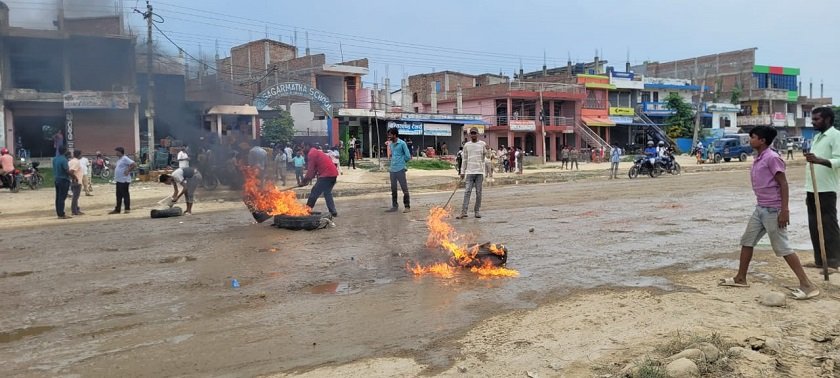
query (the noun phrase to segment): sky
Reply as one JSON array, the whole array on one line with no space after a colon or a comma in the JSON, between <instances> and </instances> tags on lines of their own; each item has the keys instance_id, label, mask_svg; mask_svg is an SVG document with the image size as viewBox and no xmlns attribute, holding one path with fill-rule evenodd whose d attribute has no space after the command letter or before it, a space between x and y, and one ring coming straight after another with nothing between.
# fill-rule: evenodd
<instances>
[{"instance_id":1,"label":"sky","mask_svg":"<svg viewBox=\"0 0 840 378\"><path fill-rule=\"evenodd\" d=\"M267 36L291 43L296 30L300 55L304 53L307 32L311 53L326 53L328 63L369 57L371 72L364 80L368 86L388 75L394 90L402 77L412 74L448 70L477 74L485 72L511 74L522 64L525 71L540 70L545 60L549 67L564 66L570 56L573 62L591 61L596 54L618 67L623 67L628 55L633 65L648 61L667 61L755 47L757 64L800 68L804 95L811 79L814 83L814 95L819 97L819 83L824 82L825 94L840 104L840 78L836 68L840 59L840 27L832 17L840 14L840 1L832 0L726 0L685 1L681 0L521 0L517 1L479 0L427 0L423 1L383 0L348 1L330 0L289 1L281 0L151 0L163 22L157 25L178 45L192 55L213 58L218 40L220 56L224 57L232 46ZM131 11L136 7L144 10L146 0L64 0L75 14L125 12L127 22L135 33L146 33L142 16ZM10 5L12 23L50 24L49 10L59 0L1 0ZM158 36L161 46L172 44Z\"/></svg>"}]
</instances>

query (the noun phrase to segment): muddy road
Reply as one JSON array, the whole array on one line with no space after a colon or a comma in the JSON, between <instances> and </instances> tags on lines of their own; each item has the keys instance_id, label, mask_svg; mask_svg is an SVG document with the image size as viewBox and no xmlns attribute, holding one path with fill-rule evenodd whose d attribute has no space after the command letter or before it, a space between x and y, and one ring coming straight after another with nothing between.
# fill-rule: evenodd
<instances>
[{"instance_id":1,"label":"muddy road","mask_svg":"<svg viewBox=\"0 0 840 378\"><path fill-rule=\"evenodd\" d=\"M735 266L736 260L708 257L734 251L753 203L747 170L628 180L596 179L567 183L486 187L481 219L451 220L457 229L477 241L505 242L510 250L508 266L522 273L518 278L480 279L466 271L451 279L415 277L405 269L408 262L445 261L445 256L423 247L427 233L424 221L429 207L446 201L450 193L415 194L412 214L385 214L389 195L339 199L336 227L317 231L288 231L255 224L243 206L187 217L154 220L107 218L109 222L65 223L2 230L0 257L0 374L7 376L79 375L88 376L247 376L280 372L295 372L377 356L415 357L433 373L450 367L458 353L457 338L488 317L511 310L535 308L581 289L597 287L652 287L675 290L669 279L649 272L676 265L699 269ZM790 234L794 247L809 248L804 203L802 166L790 168L792 225ZM461 191L453 199L454 206L461 206ZM241 288L231 288L231 279L239 280Z\"/></svg>"}]
</instances>

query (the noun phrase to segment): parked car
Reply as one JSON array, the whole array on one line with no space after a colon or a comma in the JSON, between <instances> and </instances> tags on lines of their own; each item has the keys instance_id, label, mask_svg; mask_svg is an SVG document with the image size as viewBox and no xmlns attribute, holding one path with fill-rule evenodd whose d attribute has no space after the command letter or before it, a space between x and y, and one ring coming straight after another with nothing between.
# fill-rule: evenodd
<instances>
[{"instance_id":1,"label":"parked car","mask_svg":"<svg viewBox=\"0 0 840 378\"><path fill-rule=\"evenodd\" d=\"M736 158L742 162L747 160L748 156L752 154L753 150L749 143L749 139L746 139L746 143L744 143L744 139L737 136L724 136L723 138L716 140L712 146L714 149L714 162L719 164L722 160L729 163L734 158Z\"/></svg>"}]
</instances>

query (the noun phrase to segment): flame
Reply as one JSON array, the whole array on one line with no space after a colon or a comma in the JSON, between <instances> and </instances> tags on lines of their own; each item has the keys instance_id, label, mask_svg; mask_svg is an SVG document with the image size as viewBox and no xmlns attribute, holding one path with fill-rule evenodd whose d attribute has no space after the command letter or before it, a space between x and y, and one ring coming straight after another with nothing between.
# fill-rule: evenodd
<instances>
[{"instance_id":1,"label":"flame","mask_svg":"<svg viewBox=\"0 0 840 378\"><path fill-rule=\"evenodd\" d=\"M311 214L311 209L297 201L294 191L290 190L282 191L269 181L267 181L261 184L258 175L258 170L254 168L245 167L241 168L245 180L243 188L246 201L254 210L261 211L273 216L278 215L303 216Z\"/></svg>"},{"instance_id":2,"label":"flame","mask_svg":"<svg viewBox=\"0 0 840 378\"><path fill-rule=\"evenodd\" d=\"M426 222L429 230L426 246L430 248L441 248L451 256L449 263L439 263L424 267L418 264L413 268L409 269L416 275L430 274L445 278L453 277L457 267L464 268L472 266L470 271L484 277L500 276L507 277L516 277L520 273L511 269L494 266L491 261L475 261L481 245L474 245L470 247L460 241L464 240L445 219L450 215L449 210L441 207L433 207L430 212ZM488 248L491 253L502 256L505 252L502 246L497 244L490 244ZM481 265L476 267L477 263Z\"/></svg>"}]
</instances>

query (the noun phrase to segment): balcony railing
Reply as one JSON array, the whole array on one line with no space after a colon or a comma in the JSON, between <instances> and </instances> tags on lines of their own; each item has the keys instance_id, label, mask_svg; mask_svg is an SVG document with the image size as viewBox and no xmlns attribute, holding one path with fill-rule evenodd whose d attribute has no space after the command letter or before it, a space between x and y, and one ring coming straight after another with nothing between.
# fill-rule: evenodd
<instances>
[{"instance_id":1,"label":"balcony railing","mask_svg":"<svg viewBox=\"0 0 840 378\"><path fill-rule=\"evenodd\" d=\"M596 100L586 99L588 100L584 100L582 107L586 109L608 109L609 107L609 103L608 101Z\"/></svg>"},{"instance_id":2,"label":"balcony railing","mask_svg":"<svg viewBox=\"0 0 840 378\"><path fill-rule=\"evenodd\" d=\"M535 121L536 124L539 124L539 117L531 116L513 116L509 117L505 116L486 116L482 118L492 126L509 126L509 119L512 120ZM576 121L574 117L569 117L555 116L553 117L547 117L545 126L574 126Z\"/></svg>"},{"instance_id":3,"label":"balcony railing","mask_svg":"<svg viewBox=\"0 0 840 378\"><path fill-rule=\"evenodd\" d=\"M642 102L642 112L649 114L655 114L670 115L675 113L674 111L668 108L666 102Z\"/></svg>"}]
</instances>

